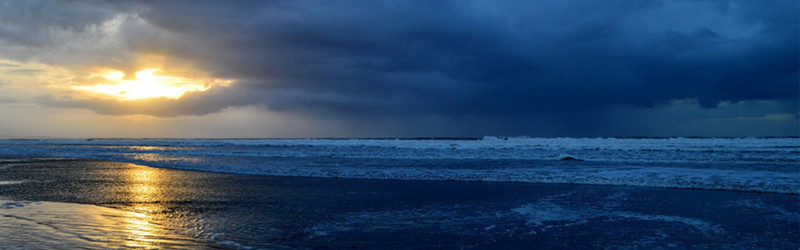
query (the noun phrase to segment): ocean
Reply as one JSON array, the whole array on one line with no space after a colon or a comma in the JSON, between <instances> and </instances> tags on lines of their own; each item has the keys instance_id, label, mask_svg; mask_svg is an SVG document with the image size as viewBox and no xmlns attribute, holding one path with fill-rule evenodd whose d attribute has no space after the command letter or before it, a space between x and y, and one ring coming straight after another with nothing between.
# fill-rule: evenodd
<instances>
[{"instance_id":1,"label":"ocean","mask_svg":"<svg viewBox=\"0 0 800 250\"><path fill-rule=\"evenodd\" d=\"M68 140L0 140L0 156L23 156L81 158L126 162L156 167L226 173L284 176L381 179L584 184L703 189L800 194L799 168L800 160L800 139L795 138L512 138L485 137L477 139L179 139L90 139Z\"/></svg>"},{"instance_id":2,"label":"ocean","mask_svg":"<svg viewBox=\"0 0 800 250\"><path fill-rule=\"evenodd\" d=\"M525 248L529 247L632 248L715 247L796 249L800 244L800 138L566 138L486 137L478 138L406 139L100 139L0 140L0 212L6 226L0 226L0 233L22 237L0 236L0 242L10 246L33 247L69 242L76 247L148 247L273 248L362 248ZM145 218L143 224L152 224L153 233L138 238L121 228L126 218ZM79 230L61 217L98 218L114 221L121 219L120 227L106 226L104 220L84 219ZM57 240L41 240L53 227L42 228L35 225L54 225L63 235ZM28 221L24 226L7 226L14 221Z\"/></svg>"}]
</instances>

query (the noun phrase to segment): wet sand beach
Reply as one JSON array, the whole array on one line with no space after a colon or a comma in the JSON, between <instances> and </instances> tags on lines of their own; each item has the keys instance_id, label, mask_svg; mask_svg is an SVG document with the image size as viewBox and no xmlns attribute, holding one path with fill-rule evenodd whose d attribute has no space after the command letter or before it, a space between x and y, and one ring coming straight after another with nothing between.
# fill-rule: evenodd
<instances>
[{"instance_id":1,"label":"wet sand beach","mask_svg":"<svg viewBox=\"0 0 800 250\"><path fill-rule=\"evenodd\" d=\"M0 158L0 244L5 246L42 248L59 247L119 248L132 247L159 248L169 247L186 248L499 248L618 248L623 247L642 248L665 247L762 248L797 249L800 244L800 201L797 195L762 193L588 185L379 180L264 176L214 173L156 168L127 163L65 158Z\"/></svg>"}]
</instances>

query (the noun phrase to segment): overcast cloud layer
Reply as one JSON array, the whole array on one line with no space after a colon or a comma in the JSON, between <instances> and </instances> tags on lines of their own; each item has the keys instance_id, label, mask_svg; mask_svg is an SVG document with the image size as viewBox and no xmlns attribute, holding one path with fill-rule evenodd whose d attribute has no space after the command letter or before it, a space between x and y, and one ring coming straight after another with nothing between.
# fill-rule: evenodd
<instances>
[{"instance_id":1,"label":"overcast cloud layer","mask_svg":"<svg viewBox=\"0 0 800 250\"><path fill-rule=\"evenodd\" d=\"M637 110L639 117L651 110L667 119L675 118L676 109L666 116L664 107L687 101L709 110L705 114L723 115L726 119L765 118L784 119L782 135L796 135L798 120L800 34L797 0L779 1L361 1L157 1L133 2L9 1L0 3L0 57L21 62L36 61L84 73L97 66L114 68L131 74L137 70L135 62L148 55L160 55L170 65L194 68L219 78L237 79L230 87L218 86L204 92L188 93L179 99L156 99L124 101L64 93L41 95L32 100L41 105L65 108L84 108L105 115L143 114L163 117L212 114L234 107L252 106L277 112L355 121L394 119L410 122L419 117L461 118L491 127L536 135L609 135L604 129L642 121L621 117L619 109ZM538 124L567 130L525 130ZM596 124L591 134L575 124ZM733 109L748 113L731 113L720 109Z\"/></svg>"}]
</instances>

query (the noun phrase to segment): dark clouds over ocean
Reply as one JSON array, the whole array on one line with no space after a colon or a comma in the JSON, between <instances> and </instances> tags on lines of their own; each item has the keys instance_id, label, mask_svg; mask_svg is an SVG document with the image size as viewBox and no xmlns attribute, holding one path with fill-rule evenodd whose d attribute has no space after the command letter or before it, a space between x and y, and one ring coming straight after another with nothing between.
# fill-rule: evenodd
<instances>
[{"instance_id":1,"label":"dark clouds over ocean","mask_svg":"<svg viewBox=\"0 0 800 250\"><path fill-rule=\"evenodd\" d=\"M419 117L463 119L502 131L551 135L604 135L606 129L637 121L620 112L620 108L658 117L646 119L673 121L677 113L705 114L707 119L755 119L777 114L796 125L800 90L798 57L799 53L798 1L232 1L52 2L30 1L23 3L6 2L0 5L0 42L9 46L0 50L4 57L58 64L79 54L81 59L68 67L110 66L129 73L136 70L127 58L148 54L160 54L172 63L187 65L209 72L216 77L238 79L229 87L216 87L204 92L188 93L179 99L154 99L130 101L42 96L36 99L39 104L60 107L85 108L105 115L145 114L163 117L212 114L233 107L254 106L275 111L329 119L356 120L397 119L412 122ZM113 36L117 50L90 49L93 40L64 50L60 40L81 36L117 17L121 30ZM558 127L562 130L528 129L535 126ZM574 124L595 124L592 132ZM57 50L57 56L44 54ZM751 124L747 129L765 125Z\"/></svg>"}]
</instances>

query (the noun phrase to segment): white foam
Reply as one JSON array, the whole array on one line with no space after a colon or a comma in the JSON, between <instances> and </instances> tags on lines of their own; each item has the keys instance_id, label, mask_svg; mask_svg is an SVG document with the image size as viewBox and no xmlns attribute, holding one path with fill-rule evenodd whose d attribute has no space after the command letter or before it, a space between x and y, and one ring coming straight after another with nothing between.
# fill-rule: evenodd
<instances>
[{"instance_id":1,"label":"white foam","mask_svg":"<svg viewBox=\"0 0 800 250\"><path fill-rule=\"evenodd\" d=\"M764 212L771 214L776 220L783 221L800 221L800 211L789 211L780 207L772 206L766 204L760 200L740 200L729 203L726 207L745 208L749 208L755 211Z\"/></svg>"},{"instance_id":2,"label":"white foam","mask_svg":"<svg viewBox=\"0 0 800 250\"><path fill-rule=\"evenodd\" d=\"M526 204L511 210L523 216L527 219L527 224L535 227L542 231L546 231L556 227L568 227L585 224L591 221L611 221L623 219L634 219L644 221L664 222L682 224L693 228L709 236L725 234L725 231L718 225L694 218L689 218L680 216L653 214L645 214L629 211L625 211L591 207L567 207L556 204L546 200L541 202ZM529 233L537 233L535 230Z\"/></svg>"},{"instance_id":3,"label":"white foam","mask_svg":"<svg viewBox=\"0 0 800 250\"><path fill-rule=\"evenodd\" d=\"M438 233L446 232L456 234L468 234L477 233L465 231L464 227L470 227L483 232L490 230L497 226L474 226L495 222L499 218L508 216L508 214L500 214L494 213L488 214L482 213L476 208L467 210L469 214L459 214L454 211L465 207L445 206L426 206L421 208L380 211L357 212L345 214L331 221L311 226L306 230L311 238L320 237L328 237L343 232L384 232L404 230L425 230L425 228L435 227Z\"/></svg>"},{"instance_id":4,"label":"white foam","mask_svg":"<svg viewBox=\"0 0 800 250\"><path fill-rule=\"evenodd\" d=\"M21 184L26 182L28 181L22 180L0 180L0 185L10 185Z\"/></svg>"}]
</instances>

